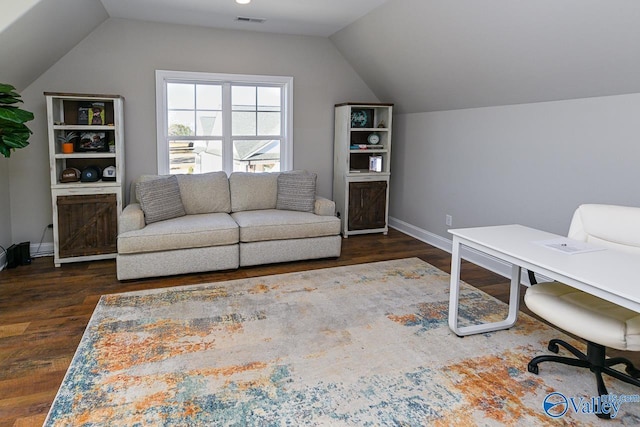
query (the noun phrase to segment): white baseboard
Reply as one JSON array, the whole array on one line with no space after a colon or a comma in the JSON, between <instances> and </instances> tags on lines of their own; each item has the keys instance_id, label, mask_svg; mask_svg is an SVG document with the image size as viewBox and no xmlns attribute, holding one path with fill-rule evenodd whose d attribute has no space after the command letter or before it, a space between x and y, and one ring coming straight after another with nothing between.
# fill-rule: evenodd
<instances>
[{"instance_id":1,"label":"white baseboard","mask_svg":"<svg viewBox=\"0 0 640 427\"><path fill-rule=\"evenodd\" d=\"M419 240L450 253L452 252L452 240L448 239L392 217L389 217L389 227L396 229ZM497 274L509 279L511 278L511 264L471 248L465 247L461 247L461 256L462 258ZM526 272L522 272L521 283L527 286L530 285ZM536 277L539 278L539 282L548 281L553 281L551 279L536 273Z\"/></svg>"},{"instance_id":2,"label":"white baseboard","mask_svg":"<svg viewBox=\"0 0 640 427\"><path fill-rule=\"evenodd\" d=\"M49 256L53 256L54 252L54 247L53 242L46 242L41 244L37 243L30 243L30 254L32 258L42 257Z\"/></svg>"}]
</instances>

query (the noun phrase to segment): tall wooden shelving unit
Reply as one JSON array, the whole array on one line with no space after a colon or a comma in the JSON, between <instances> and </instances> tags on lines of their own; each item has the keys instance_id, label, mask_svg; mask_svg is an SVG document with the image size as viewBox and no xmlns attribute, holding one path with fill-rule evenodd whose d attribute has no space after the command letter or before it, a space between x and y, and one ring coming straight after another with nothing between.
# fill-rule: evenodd
<instances>
[{"instance_id":1,"label":"tall wooden shelving unit","mask_svg":"<svg viewBox=\"0 0 640 427\"><path fill-rule=\"evenodd\" d=\"M118 95L77 94L45 92L47 110L51 190L53 217L54 263L57 268L63 263L115 258L117 250L118 219L123 203L124 169L124 131L123 106L124 98ZM99 180L94 182L61 182L62 172L68 168L75 168L81 171L90 166L95 166L103 170L109 166L114 166L116 170L114 181ZM74 152L64 153L59 139L72 132L76 134ZM92 145L86 142L92 138L102 141ZM96 121L92 120L91 112L96 112Z\"/></svg>"},{"instance_id":2,"label":"tall wooden shelving unit","mask_svg":"<svg viewBox=\"0 0 640 427\"><path fill-rule=\"evenodd\" d=\"M341 219L342 236L346 238L350 235L381 232L385 234L388 232L388 210L392 128L393 104L342 103L335 106L334 166L333 193L337 212Z\"/></svg>"}]
</instances>

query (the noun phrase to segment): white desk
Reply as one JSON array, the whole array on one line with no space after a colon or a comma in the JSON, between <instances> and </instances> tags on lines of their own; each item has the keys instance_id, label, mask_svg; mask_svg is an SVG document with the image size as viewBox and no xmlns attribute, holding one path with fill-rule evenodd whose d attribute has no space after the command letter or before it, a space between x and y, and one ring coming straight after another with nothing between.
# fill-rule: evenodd
<instances>
[{"instance_id":1,"label":"white desk","mask_svg":"<svg viewBox=\"0 0 640 427\"><path fill-rule=\"evenodd\" d=\"M563 237L554 234L518 225L498 226L448 230L453 236L449 315L449 326L456 335L462 336L510 328L516 323L519 306L519 289L521 268L525 268L635 311L640 312L640 256L610 249L576 254L565 254L543 246L534 242ZM458 310L460 290L460 252L461 244L513 264L512 271L508 316L503 321L460 327L458 323Z\"/></svg>"}]
</instances>

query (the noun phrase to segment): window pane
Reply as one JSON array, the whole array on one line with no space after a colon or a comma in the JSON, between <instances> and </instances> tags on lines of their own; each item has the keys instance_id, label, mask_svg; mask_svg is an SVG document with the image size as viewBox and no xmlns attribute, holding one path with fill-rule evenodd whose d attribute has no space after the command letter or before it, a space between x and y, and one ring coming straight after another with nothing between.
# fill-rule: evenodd
<instances>
[{"instance_id":1,"label":"window pane","mask_svg":"<svg viewBox=\"0 0 640 427\"><path fill-rule=\"evenodd\" d=\"M200 84L196 86L196 108L199 110L222 110L222 87L219 85L202 85Z\"/></svg>"},{"instance_id":2,"label":"window pane","mask_svg":"<svg viewBox=\"0 0 640 427\"><path fill-rule=\"evenodd\" d=\"M168 134L171 136L189 136L195 134L195 119L193 111L168 111Z\"/></svg>"},{"instance_id":3,"label":"window pane","mask_svg":"<svg viewBox=\"0 0 640 427\"><path fill-rule=\"evenodd\" d=\"M222 161L222 141L218 140L200 141L175 141L171 140L169 144L170 174L177 174L203 173L223 170Z\"/></svg>"},{"instance_id":4,"label":"window pane","mask_svg":"<svg viewBox=\"0 0 640 427\"><path fill-rule=\"evenodd\" d=\"M194 109L195 105L195 99L194 84L189 84L167 83L167 104L169 109Z\"/></svg>"},{"instance_id":5,"label":"window pane","mask_svg":"<svg viewBox=\"0 0 640 427\"><path fill-rule=\"evenodd\" d=\"M249 111L256 111L256 87L250 86L232 86L232 110Z\"/></svg>"},{"instance_id":6,"label":"window pane","mask_svg":"<svg viewBox=\"0 0 640 427\"><path fill-rule=\"evenodd\" d=\"M281 130L280 125L280 112L257 112L258 128L258 135L271 135L273 136L280 135Z\"/></svg>"},{"instance_id":7,"label":"window pane","mask_svg":"<svg viewBox=\"0 0 640 427\"><path fill-rule=\"evenodd\" d=\"M255 140L251 141L245 140L235 140L233 143L233 171L256 172L275 172L280 171L280 140Z\"/></svg>"},{"instance_id":8,"label":"window pane","mask_svg":"<svg viewBox=\"0 0 640 427\"><path fill-rule=\"evenodd\" d=\"M240 112L234 111L232 114L232 135L241 136L256 135L256 131L257 127L256 122L256 113L252 112Z\"/></svg>"},{"instance_id":9,"label":"window pane","mask_svg":"<svg viewBox=\"0 0 640 427\"><path fill-rule=\"evenodd\" d=\"M281 88L275 87L258 87L257 91L258 101L258 111L281 111Z\"/></svg>"},{"instance_id":10,"label":"window pane","mask_svg":"<svg viewBox=\"0 0 640 427\"><path fill-rule=\"evenodd\" d=\"M218 111L196 111L197 123L197 136L222 136L222 112Z\"/></svg>"}]
</instances>

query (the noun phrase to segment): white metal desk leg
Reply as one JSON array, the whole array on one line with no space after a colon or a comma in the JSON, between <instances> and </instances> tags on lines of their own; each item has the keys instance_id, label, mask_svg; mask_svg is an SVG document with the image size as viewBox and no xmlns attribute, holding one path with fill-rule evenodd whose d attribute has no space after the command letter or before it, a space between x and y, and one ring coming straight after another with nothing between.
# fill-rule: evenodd
<instances>
[{"instance_id":1,"label":"white metal desk leg","mask_svg":"<svg viewBox=\"0 0 640 427\"><path fill-rule=\"evenodd\" d=\"M506 319L502 321L478 324L461 327L458 324L459 305L460 293L460 242L454 235L452 253L452 260L450 290L449 315L449 327L457 336L463 336L500 330L512 327L516 323L519 307L519 296L521 267L516 265L512 265L512 272L510 290L509 311Z\"/></svg>"},{"instance_id":2,"label":"white metal desk leg","mask_svg":"<svg viewBox=\"0 0 640 427\"><path fill-rule=\"evenodd\" d=\"M513 326L517 320L518 310L519 312L520 294L520 285L521 267L514 264L512 267L512 271L510 288L509 309L508 318L504 321L508 324L507 328Z\"/></svg>"},{"instance_id":3,"label":"white metal desk leg","mask_svg":"<svg viewBox=\"0 0 640 427\"><path fill-rule=\"evenodd\" d=\"M460 252L460 241L458 237L454 236L453 238L450 283L449 321L449 326L451 330L459 336L464 335L459 332L458 323L459 293L460 289L460 267L461 263Z\"/></svg>"}]
</instances>

